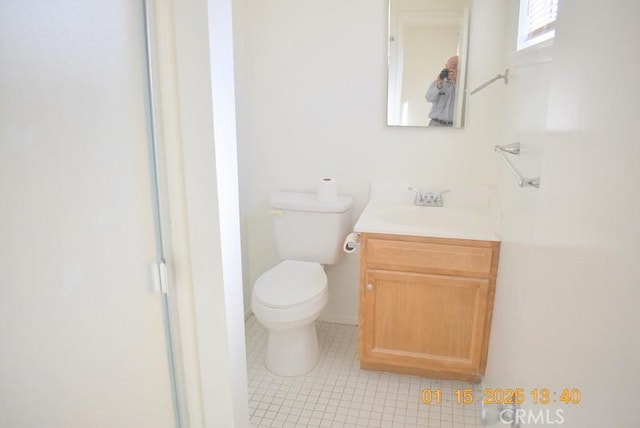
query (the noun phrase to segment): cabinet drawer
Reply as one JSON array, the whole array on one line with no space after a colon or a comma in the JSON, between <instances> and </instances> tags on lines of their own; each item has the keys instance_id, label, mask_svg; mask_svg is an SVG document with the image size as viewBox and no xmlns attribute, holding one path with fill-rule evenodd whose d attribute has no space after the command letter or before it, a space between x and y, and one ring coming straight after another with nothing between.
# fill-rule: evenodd
<instances>
[{"instance_id":1,"label":"cabinet drawer","mask_svg":"<svg viewBox=\"0 0 640 428\"><path fill-rule=\"evenodd\" d=\"M379 268L393 270L427 272L432 271L448 273L469 274L484 276L495 276L494 247L490 244L476 246L462 245L456 245L456 240L430 240L426 238L419 241L412 240L382 239L374 237L366 237L363 255L369 268Z\"/></svg>"}]
</instances>

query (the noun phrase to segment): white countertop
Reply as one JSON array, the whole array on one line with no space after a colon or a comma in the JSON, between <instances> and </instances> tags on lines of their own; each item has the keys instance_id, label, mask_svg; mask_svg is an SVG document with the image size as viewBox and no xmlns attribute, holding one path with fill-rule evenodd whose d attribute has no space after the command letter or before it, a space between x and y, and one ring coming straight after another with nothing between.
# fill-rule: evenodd
<instances>
[{"instance_id":1,"label":"white countertop","mask_svg":"<svg viewBox=\"0 0 640 428\"><path fill-rule=\"evenodd\" d=\"M500 241L500 216L486 188L453 188L451 193L444 196L444 207L420 207L414 205L411 192L406 191L406 186L399 185L394 187L372 188L371 197L354 227L354 232L367 233L378 233L417 236L496 241Z\"/></svg>"}]
</instances>

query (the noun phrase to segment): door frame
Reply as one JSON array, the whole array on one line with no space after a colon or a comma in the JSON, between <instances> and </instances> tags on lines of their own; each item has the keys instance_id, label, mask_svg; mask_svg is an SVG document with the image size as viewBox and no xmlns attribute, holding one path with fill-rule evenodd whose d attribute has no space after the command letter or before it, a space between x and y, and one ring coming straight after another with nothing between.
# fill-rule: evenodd
<instances>
[{"instance_id":1,"label":"door frame","mask_svg":"<svg viewBox=\"0 0 640 428\"><path fill-rule=\"evenodd\" d=\"M177 329L176 377L184 411L183 427L248 426L249 422L240 239L240 228L235 123L235 105L233 71L233 42L231 0L159 0L150 2L151 30L153 41L152 64L157 70L158 143L161 154L162 181L161 190L165 195L163 209L170 225L167 237L167 254L172 320Z\"/></svg>"}]
</instances>

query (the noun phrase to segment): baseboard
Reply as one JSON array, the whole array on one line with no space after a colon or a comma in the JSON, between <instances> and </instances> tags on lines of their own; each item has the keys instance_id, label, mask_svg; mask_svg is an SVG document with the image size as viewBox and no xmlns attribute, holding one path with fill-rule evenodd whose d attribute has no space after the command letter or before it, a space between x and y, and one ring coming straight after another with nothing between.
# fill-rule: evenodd
<instances>
[{"instance_id":1,"label":"baseboard","mask_svg":"<svg viewBox=\"0 0 640 428\"><path fill-rule=\"evenodd\" d=\"M349 316L330 314L322 314L318 319L318 321L336 323L350 325L358 325L358 320L357 316Z\"/></svg>"},{"instance_id":2,"label":"baseboard","mask_svg":"<svg viewBox=\"0 0 640 428\"><path fill-rule=\"evenodd\" d=\"M318 319L318 321L350 325L358 325L358 319L356 316L350 317L352 316L348 316L329 314L322 314ZM245 312L244 316L245 322L253 315L252 311L250 309Z\"/></svg>"}]
</instances>

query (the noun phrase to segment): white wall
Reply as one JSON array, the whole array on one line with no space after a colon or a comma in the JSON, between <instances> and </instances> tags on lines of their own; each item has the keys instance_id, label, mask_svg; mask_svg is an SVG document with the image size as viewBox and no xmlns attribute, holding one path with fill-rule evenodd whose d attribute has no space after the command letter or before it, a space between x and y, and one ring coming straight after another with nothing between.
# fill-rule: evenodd
<instances>
[{"instance_id":1,"label":"white wall","mask_svg":"<svg viewBox=\"0 0 640 428\"><path fill-rule=\"evenodd\" d=\"M640 376L639 302L640 294L639 243L640 237L640 203L637 198L637 184L640 180L639 113L638 108L640 64L637 47L640 34L637 24L640 6L636 1L617 1L605 8L596 0L561 1L553 63L514 68L506 100L505 140L522 142L528 153L519 160L524 174L542 176L540 191L517 188L508 172L504 171L500 183L504 212L504 230L491 343L485 387L523 387L528 401L523 407L531 409L531 388L548 388L556 392L566 387L582 389L582 402L574 407L551 403L546 409L564 409L565 427L607 427L637 426L636 383ZM514 26L509 24L508 45L515 41ZM509 18L513 23L517 12L512 6Z\"/></svg>"},{"instance_id":2,"label":"white wall","mask_svg":"<svg viewBox=\"0 0 640 428\"><path fill-rule=\"evenodd\" d=\"M252 284L259 275L277 262L268 213L268 195L277 190L313 191L318 178L325 175L333 176L338 180L340 193L354 195L353 223L368 200L369 183L374 179L406 180L422 187L434 182L492 185L496 182L495 156L492 149L499 133L501 104L497 103L504 88L475 95L469 101L467 128L463 130L386 127L386 63L387 1L312 1L252 2L241 0L234 3L238 139L243 247L245 304L248 308ZM472 7L469 85L476 86L498 73L502 67L502 28L489 22L502 22L500 0L485 0ZM351 254L340 264L328 268L330 301L322 318L352 322L357 320L358 254ZM498 46L489 51L485 46Z\"/></svg>"}]
</instances>

